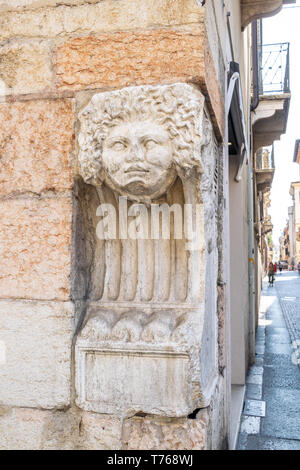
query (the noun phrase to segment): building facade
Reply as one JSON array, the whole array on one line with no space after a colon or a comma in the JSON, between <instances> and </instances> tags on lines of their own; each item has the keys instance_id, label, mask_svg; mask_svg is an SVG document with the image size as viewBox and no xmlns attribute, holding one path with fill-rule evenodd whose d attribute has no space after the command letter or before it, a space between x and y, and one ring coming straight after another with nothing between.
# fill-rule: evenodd
<instances>
[{"instance_id":1,"label":"building facade","mask_svg":"<svg viewBox=\"0 0 300 470\"><path fill-rule=\"evenodd\" d=\"M268 265L273 259L273 248L272 235L273 225L268 210L271 204L270 192L275 170L274 157L274 148L262 148L257 151L255 162L256 186L256 211L255 230L257 245L257 257L259 261L262 277L266 274Z\"/></svg>"},{"instance_id":2,"label":"building facade","mask_svg":"<svg viewBox=\"0 0 300 470\"><path fill-rule=\"evenodd\" d=\"M290 247L290 241L289 228L289 224L287 221L287 224L283 231L283 233L280 239L280 260L282 261L286 261L289 265L291 260L290 257L291 250Z\"/></svg>"},{"instance_id":3,"label":"building facade","mask_svg":"<svg viewBox=\"0 0 300 470\"><path fill-rule=\"evenodd\" d=\"M299 182L295 182L291 184L290 193L292 197L293 201L293 206L289 208L289 216L290 238L290 247L291 263L293 260L293 264L296 265L300 262L300 180Z\"/></svg>"},{"instance_id":4,"label":"building facade","mask_svg":"<svg viewBox=\"0 0 300 470\"><path fill-rule=\"evenodd\" d=\"M255 358L255 327L257 322L262 269L255 224L265 177L268 181L270 168L256 168L257 151L272 144L285 131L290 97L285 50L281 51L286 61L285 73L278 90L260 76L263 45L260 41L260 18L277 13L286 1L106 0L0 0L0 69L1 221L2 225L0 295L0 449L229 449L235 446L248 366Z\"/></svg>"},{"instance_id":5,"label":"building facade","mask_svg":"<svg viewBox=\"0 0 300 470\"><path fill-rule=\"evenodd\" d=\"M290 189L290 194L292 198L293 205L288 208L288 220L282 236L280 240L281 259L286 259L293 270L300 260L300 181L291 182ZM300 150L299 152L300 141L296 139L293 162L300 164Z\"/></svg>"},{"instance_id":6,"label":"building facade","mask_svg":"<svg viewBox=\"0 0 300 470\"><path fill-rule=\"evenodd\" d=\"M295 267L300 261L300 180L291 183L290 194L292 198L293 204L289 209L289 221L290 243L291 260ZM296 139L293 160L293 162L298 164L300 170L300 141ZM299 175L300 178L300 172Z\"/></svg>"}]
</instances>

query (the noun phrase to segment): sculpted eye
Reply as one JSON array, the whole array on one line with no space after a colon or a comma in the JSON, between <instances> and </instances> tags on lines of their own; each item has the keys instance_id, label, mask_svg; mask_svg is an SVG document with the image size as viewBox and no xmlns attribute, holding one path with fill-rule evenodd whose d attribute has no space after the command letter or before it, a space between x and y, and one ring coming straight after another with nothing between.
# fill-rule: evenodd
<instances>
[{"instance_id":1,"label":"sculpted eye","mask_svg":"<svg viewBox=\"0 0 300 470\"><path fill-rule=\"evenodd\" d=\"M153 148L157 145L158 145L158 142L152 139L147 139L144 144L147 150L149 150Z\"/></svg>"},{"instance_id":2,"label":"sculpted eye","mask_svg":"<svg viewBox=\"0 0 300 470\"><path fill-rule=\"evenodd\" d=\"M112 143L111 148L116 151L121 151L126 149L126 145L125 143L120 141L115 141L117 142Z\"/></svg>"}]
</instances>

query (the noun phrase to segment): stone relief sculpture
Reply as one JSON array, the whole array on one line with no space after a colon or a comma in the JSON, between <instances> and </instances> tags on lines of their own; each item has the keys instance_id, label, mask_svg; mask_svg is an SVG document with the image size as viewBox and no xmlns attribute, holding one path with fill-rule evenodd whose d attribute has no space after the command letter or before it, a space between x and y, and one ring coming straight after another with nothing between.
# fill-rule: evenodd
<instances>
[{"instance_id":1,"label":"stone relief sculpture","mask_svg":"<svg viewBox=\"0 0 300 470\"><path fill-rule=\"evenodd\" d=\"M205 318L206 289L205 285L207 254L215 252L216 228L215 208L217 200L214 185L215 153L211 126L204 110L204 98L194 85L176 84L167 86L145 86L126 88L118 91L95 94L87 106L79 114L78 157L80 174L86 183L95 187L98 205L95 242L90 271L90 286L86 319L76 341L76 378L77 404L85 409L100 412L120 412L125 415L139 411L149 413L182 416L203 404L205 393L201 384L201 344ZM169 236L163 236L161 227L154 235L154 214L159 215L165 208L171 208L166 219L169 223ZM105 236L108 221L115 225L109 238ZM112 220L105 218L108 207L114 208ZM182 230L178 235L178 224Z\"/></svg>"}]
</instances>

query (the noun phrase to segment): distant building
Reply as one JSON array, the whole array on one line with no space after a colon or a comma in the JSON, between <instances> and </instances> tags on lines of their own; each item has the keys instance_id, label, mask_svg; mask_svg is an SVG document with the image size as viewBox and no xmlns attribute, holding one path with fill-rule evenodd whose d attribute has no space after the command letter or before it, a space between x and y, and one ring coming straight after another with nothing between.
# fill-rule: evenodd
<instances>
[{"instance_id":1,"label":"distant building","mask_svg":"<svg viewBox=\"0 0 300 470\"><path fill-rule=\"evenodd\" d=\"M299 164L299 180L291 183L290 190L290 194L292 197L293 205L288 208L288 218L286 227L284 229L282 237L279 238L280 248L280 260L287 260L290 266L296 265L300 260L300 139L296 139L293 160L294 162Z\"/></svg>"},{"instance_id":2,"label":"distant building","mask_svg":"<svg viewBox=\"0 0 300 470\"><path fill-rule=\"evenodd\" d=\"M279 245L274 245L273 252L273 262L274 262L278 263L280 259L280 249Z\"/></svg>"},{"instance_id":3,"label":"distant building","mask_svg":"<svg viewBox=\"0 0 300 470\"><path fill-rule=\"evenodd\" d=\"M261 260L261 269L263 274L266 272L268 264L273 259L273 254L270 250L271 245L270 243L272 239L271 235L273 228L271 221L271 217L268 213L268 209L271 205L270 192L275 170L274 159L274 148L272 148L272 152L269 148L260 148L256 154L255 163L256 186L256 190L255 194L256 198L256 212L255 225L257 245L257 258Z\"/></svg>"},{"instance_id":4,"label":"distant building","mask_svg":"<svg viewBox=\"0 0 300 470\"><path fill-rule=\"evenodd\" d=\"M289 229L289 225L287 221L287 224L283 231L283 234L281 238L280 239L280 260L282 261L286 261L290 262L290 242Z\"/></svg>"},{"instance_id":5,"label":"distant building","mask_svg":"<svg viewBox=\"0 0 300 470\"><path fill-rule=\"evenodd\" d=\"M293 204L289 209L289 218L288 222L290 239L290 260L291 264L297 264L300 260L300 138L295 143L295 147L293 159L294 162L299 164L299 180L291 183L290 190L290 195L292 196Z\"/></svg>"},{"instance_id":6,"label":"distant building","mask_svg":"<svg viewBox=\"0 0 300 470\"><path fill-rule=\"evenodd\" d=\"M295 219L294 221L295 215L295 210L294 206L292 206L288 208L288 224L289 228L290 246L290 261L289 259L290 264L294 265L295 263L295 254L296 256L295 249Z\"/></svg>"},{"instance_id":7,"label":"distant building","mask_svg":"<svg viewBox=\"0 0 300 470\"><path fill-rule=\"evenodd\" d=\"M293 199L293 206L289 208L289 223L291 234L291 256L296 264L300 261L300 181L291 183L290 193Z\"/></svg>"},{"instance_id":8,"label":"distant building","mask_svg":"<svg viewBox=\"0 0 300 470\"><path fill-rule=\"evenodd\" d=\"M300 139L297 139L295 142L294 156L293 159L294 162L299 164L299 181L300 179Z\"/></svg>"}]
</instances>

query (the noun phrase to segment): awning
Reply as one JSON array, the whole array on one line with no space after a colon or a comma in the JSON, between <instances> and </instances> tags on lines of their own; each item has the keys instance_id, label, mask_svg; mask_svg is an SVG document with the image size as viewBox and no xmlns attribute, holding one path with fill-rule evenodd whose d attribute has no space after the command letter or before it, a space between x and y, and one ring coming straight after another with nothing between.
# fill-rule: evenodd
<instances>
[{"instance_id":1,"label":"awning","mask_svg":"<svg viewBox=\"0 0 300 470\"><path fill-rule=\"evenodd\" d=\"M239 65L235 62L230 62L230 70L228 80L228 104L227 108L228 116L228 135L229 155L236 155L238 159L238 170L236 178L236 182L241 180L241 174L246 155L249 159L249 149L247 139L241 90Z\"/></svg>"}]
</instances>

